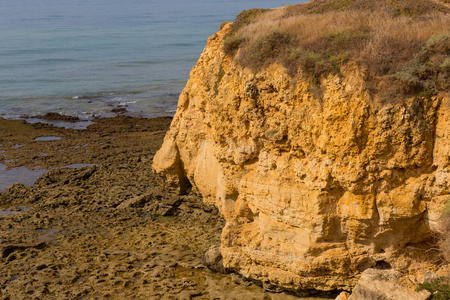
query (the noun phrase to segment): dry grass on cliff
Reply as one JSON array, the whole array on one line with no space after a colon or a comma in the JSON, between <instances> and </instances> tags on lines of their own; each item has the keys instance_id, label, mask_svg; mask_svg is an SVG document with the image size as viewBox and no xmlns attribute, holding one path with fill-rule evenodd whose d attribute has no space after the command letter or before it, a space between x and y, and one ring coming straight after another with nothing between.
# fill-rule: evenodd
<instances>
[{"instance_id":1,"label":"dry grass on cliff","mask_svg":"<svg viewBox=\"0 0 450 300\"><path fill-rule=\"evenodd\" d=\"M341 66L352 60L370 72L371 76L367 78L372 85L387 92L384 87L390 86L395 83L403 93L448 90L450 86L450 9L444 4L429 0L378 1L358 0L314 0L308 3L284 7L268 11L246 11L239 15L225 41L224 49L227 54L234 56L241 65L248 67L256 72L274 62L283 64L292 76L302 73L310 76L317 85L322 75L333 73L339 75Z\"/></svg>"}]
</instances>

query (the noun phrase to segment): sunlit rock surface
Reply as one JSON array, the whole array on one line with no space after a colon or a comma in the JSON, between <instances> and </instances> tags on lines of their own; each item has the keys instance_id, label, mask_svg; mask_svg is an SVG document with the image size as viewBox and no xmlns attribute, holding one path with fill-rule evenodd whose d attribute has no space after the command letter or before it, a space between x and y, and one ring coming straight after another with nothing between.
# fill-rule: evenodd
<instances>
[{"instance_id":1,"label":"sunlit rock surface","mask_svg":"<svg viewBox=\"0 0 450 300\"><path fill-rule=\"evenodd\" d=\"M450 102L447 94L428 99L395 99L394 103L382 104L368 92L363 81L364 73L351 63L341 69L342 76L330 76L321 80L322 92L318 94L312 83L301 76L296 80L289 77L281 66L275 64L256 74L241 67L224 54L222 48L224 36L230 26L226 26L210 38L180 97L177 112L162 147L154 158L153 169L165 179L165 184L182 192L191 187L202 195L205 202L215 204L227 222L222 235L221 250L224 266L249 278L293 290L310 289L328 290L353 288L363 271L369 268L391 268L415 276L430 267L430 241L435 230L442 206L450 192Z\"/></svg>"}]
</instances>

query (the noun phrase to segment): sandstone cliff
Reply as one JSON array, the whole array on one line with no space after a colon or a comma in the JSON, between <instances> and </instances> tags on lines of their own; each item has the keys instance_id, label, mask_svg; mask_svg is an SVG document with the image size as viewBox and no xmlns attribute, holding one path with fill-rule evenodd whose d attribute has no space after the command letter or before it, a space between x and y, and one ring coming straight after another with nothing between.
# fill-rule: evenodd
<instances>
[{"instance_id":1,"label":"sandstone cliff","mask_svg":"<svg viewBox=\"0 0 450 300\"><path fill-rule=\"evenodd\" d=\"M434 257L430 247L442 206L450 194L450 98L444 93L428 98L405 99L397 104L381 104L368 91L364 82L364 72L351 62L342 67L340 76L331 75L321 79L322 94L318 98L309 80L293 80L284 67L275 63L255 73L237 63L223 52L224 36L231 26L227 25L210 38L179 99L178 108L163 145L154 158L153 169L164 178L166 184L182 193L191 188L201 194L206 202L218 207L226 222L222 235L221 253L226 267L254 280L292 290L316 290L351 289L363 271L369 268L393 268L406 274L416 274L433 267L429 262Z\"/></svg>"}]
</instances>

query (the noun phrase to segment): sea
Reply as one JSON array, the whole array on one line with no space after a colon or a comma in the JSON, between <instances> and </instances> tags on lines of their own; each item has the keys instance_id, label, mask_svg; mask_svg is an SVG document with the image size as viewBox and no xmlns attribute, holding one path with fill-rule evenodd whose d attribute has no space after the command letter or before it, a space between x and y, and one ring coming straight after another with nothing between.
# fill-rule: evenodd
<instances>
[{"instance_id":1,"label":"sea","mask_svg":"<svg viewBox=\"0 0 450 300\"><path fill-rule=\"evenodd\" d=\"M7 119L17 119L54 112L78 117L82 120L89 120L96 117L110 117L117 114L113 109L119 107L125 108L127 115L138 117L170 116L175 113L178 97L187 81L189 74L206 44L207 38L219 29L221 22L232 21L243 10L254 8L272 8L301 2L278 0L157 0L1 0L0 11L0 117Z\"/></svg>"}]
</instances>

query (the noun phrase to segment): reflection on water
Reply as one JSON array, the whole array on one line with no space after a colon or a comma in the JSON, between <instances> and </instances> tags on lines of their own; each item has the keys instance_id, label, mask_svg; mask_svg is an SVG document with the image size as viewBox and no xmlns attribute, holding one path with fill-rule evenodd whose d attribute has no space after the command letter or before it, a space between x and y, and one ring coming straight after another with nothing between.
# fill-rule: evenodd
<instances>
[{"instance_id":1,"label":"reflection on water","mask_svg":"<svg viewBox=\"0 0 450 300\"><path fill-rule=\"evenodd\" d=\"M21 167L9 170L6 169L6 165L0 163L0 191L7 189L10 186L15 183L21 183L27 185L33 185L38 177L44 174L50 170L45 169L35 170L31 170L24 167Z\"/></svg>"},{"instance_id":2,"label":"reflection on water","mask_svg":"<svg viewBox=\"0 0 450 300\"><path fill-rule=\"evenodd\" d=\"M60 127L68 129L85 129L90 125L95 123L91 121L90 121L68 122L59 120L47 120L36 118L28 118L24 120L26 121L26 122L31 124L38 123L50 124L56 127Z\"/></svg>"},{"instance_id":3,"label":"reflection on water","mask_svg":"<svg viewBox=\"0 0 450 300\"><path fill-rule=\"evenodd\" d=\"M11 216L17 214L19 214L26 211L30 209L30 207L22 206L17 206L19 207L6 208L4 209L0 208L0 217L4 217Z\"/></svg>"},{"instance_id":4,"label":"reflection on water","mask_svg":"<svg viewBox=\"0 0 450 300\"><path fill-rule=\"evenodd\" d=\"M37 238L39 240L37 241L45 242L49 242L55 239L54 235L60 231L61 231L61 229L51 228L49 229L38 229L35 231L41 231L45 232Z\"/></svg>"},{"instance_id":5,"label":"reflection on water","mask_svg":"<svg viewBox=\"0 0 450 300\"><path fill-rule=\"evenodd\" d=\"M6 165L0 163L0 192L5 190L15 183L20 183L26 185L34 185L36 179L44 174L50 170L48 169L31 170L25 167L21 167L8 170ZM73 169L93 166L93 164L72 164L67 166L57 167L60 168L68 168Z\"/></svg>"},{"instance_id":6,"label":"reflection on water","mask_svg":"<svg viewBox=\"0 0 450 300\"><path fill-rule=\"evenodd\" d=\"M93 164L72 164L70 165L69 165L62 167L59 168L69 168L73 169L77 168L88 167L93 166Z\"/></svg>"},{"instance_id":7,"label":"reflection on water","mask_svg":"<svg viewBox=\"0 0 450 300\"><path fill-rule=\"evenodd\" d=\"M63 139L61 137L53 136L41 136L43 137L38 137L33 140L36 141L55 141Z\"/></svg>"}]
</instances>

